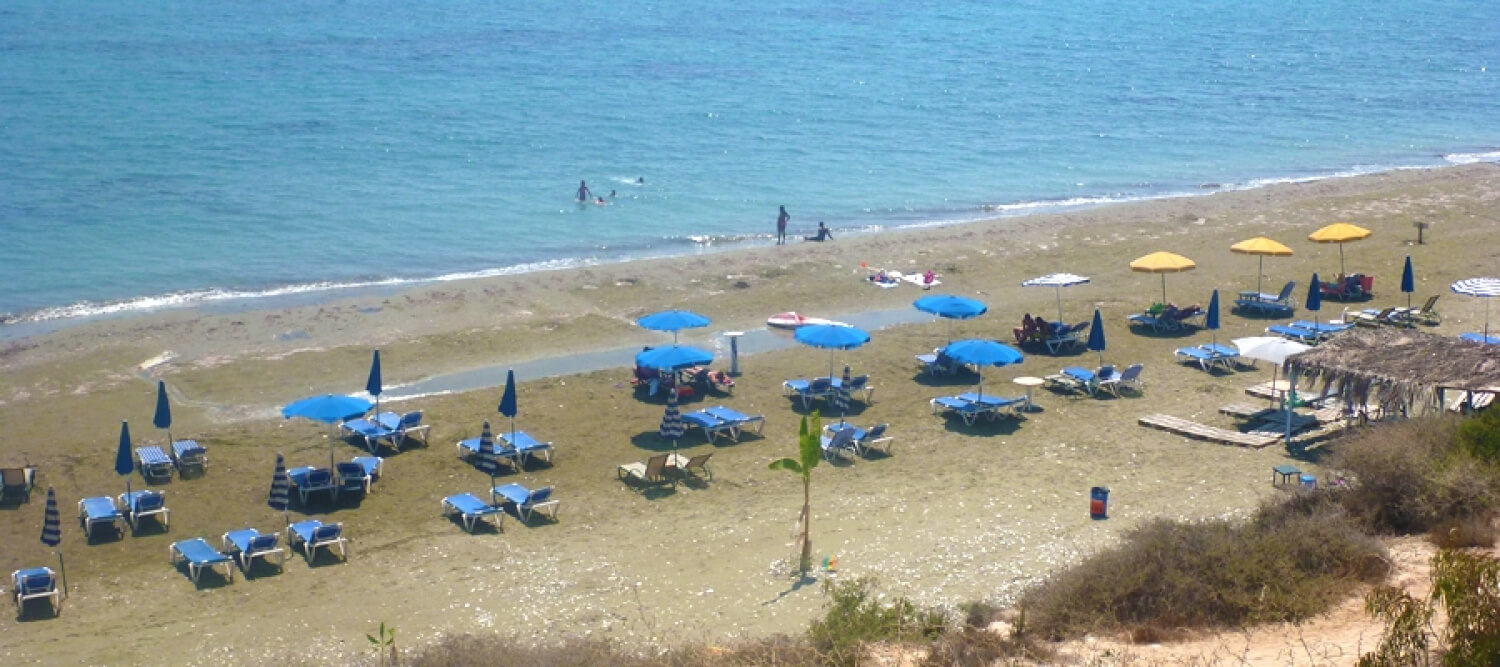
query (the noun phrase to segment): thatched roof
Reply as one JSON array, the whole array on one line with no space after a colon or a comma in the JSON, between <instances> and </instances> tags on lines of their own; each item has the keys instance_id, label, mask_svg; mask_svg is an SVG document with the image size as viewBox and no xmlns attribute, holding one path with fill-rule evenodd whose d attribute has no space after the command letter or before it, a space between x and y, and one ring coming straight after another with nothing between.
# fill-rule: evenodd
<instances>
[{"instance_id":1,"label":"thatched roof","mask_svg":"<svg viewBox=\"0 0 1500 667\"><path fill-rule=\"evenodd\" d=\"M1288 357L1284 365L1287 370L1336 393L1350 403L1367 403L1372 395L1378 395L1380 405L1386 409L1436 405L1440 390L1500 392L1500 346L1480 344L1413 330L1381 327L1369 329L1363 328L1337 335L1313 349Z\"/></svg>"}]
</instances>

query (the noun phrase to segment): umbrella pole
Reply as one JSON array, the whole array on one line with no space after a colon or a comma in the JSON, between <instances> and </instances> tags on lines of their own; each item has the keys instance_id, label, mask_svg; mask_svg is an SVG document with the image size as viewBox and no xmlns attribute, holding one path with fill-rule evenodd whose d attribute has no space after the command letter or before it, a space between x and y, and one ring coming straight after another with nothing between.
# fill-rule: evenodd
<instances>
[{"instance_id":1,"label":"umbrella pole","mask_svg":"<svg viewBox=\"0 0 1500 667\"><path fill-rule=\"evenodd\" d=\"M1488 331L1489 315L1489 298L1484 299L1486 306L1486 314L1485 318L1484 335L1486 339L1487 344L1489 335Z\"/></svg>"},{"instance_id":2,"label":"umbrella pole","mask_svg":"<svg viewBox=\"0 0 1500 667\"><path fill-rule=\"evenodd\" d=\"M1162 275L1162 303L1164 307L1167 304L1166 289L1166 275L1164 272Z\"/></svg>"},{"instance_id":3,"label":"umbrella pole","mask_svg":"<svg viewBox=\"0 0 1500 667\"><path fill-rule=\"evenodd\" d=\"M1262 290L1262 285L1263 267L1264 257L1262 254L1259 258L1259 266L1257 276L1257 299Z\"/></svg>"},{"instance_id":4,"label":"umbrella pole","mask_svg":"<svg viewBox=\"0 0 1500 667\"><path fill-rule=\"evenodd\" d=\"M1344 259L1343 244L1339 243L1340 260L1341 266L1340 277L1344 277L1346 272Z\"/></svg>"},{"instance_id":5,"label":"umbrella pole","mask_svg":"<svg viewBox=\"0 0 1500 667\"><path fill-rule=\"evenodd\" d=\"M67 599L68 588L66 576L66 570L64 561L62 548L58 548L59 567L61 576L63 597Z\"/></svg>"},{"instance_id":6,"label":"umbrella pole","mask_svg":"<svg viewBox=\"0 0 1500 667\"><path fill-rule=\"evenodd\" d=\"M1063 315L1061 302L1060 295L1061 286L1056 286L1056 293L1058 312L1058 322L1060 325L1063 321Z\"/></svg>"}]
</instances>

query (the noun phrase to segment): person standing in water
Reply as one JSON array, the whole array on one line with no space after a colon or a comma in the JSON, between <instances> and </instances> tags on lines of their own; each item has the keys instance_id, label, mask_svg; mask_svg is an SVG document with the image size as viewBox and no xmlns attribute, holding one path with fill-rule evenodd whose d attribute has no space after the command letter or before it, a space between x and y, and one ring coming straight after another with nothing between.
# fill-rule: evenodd
<instances>
[{"instance_id":1,"label":"person standing in water","mask_svg":"<svg viewBox=\"0 0 1500 667\"><path fill-rule=\"evenodd\" d=\"M579 203L587 203L592 193L586 184L586 181L581 180L577 195Z\"/></svg>"},{"instance_id":2,"label":"person standing in water","mask_svg":"<svg viewBox=\"0 0 1500 667\"><path fill-rule=\"evenodd\" d=\"M781 204L777 221L777 245L785 244L786 230L790 217L784 206Z\"/></svg>"}]
</instances>

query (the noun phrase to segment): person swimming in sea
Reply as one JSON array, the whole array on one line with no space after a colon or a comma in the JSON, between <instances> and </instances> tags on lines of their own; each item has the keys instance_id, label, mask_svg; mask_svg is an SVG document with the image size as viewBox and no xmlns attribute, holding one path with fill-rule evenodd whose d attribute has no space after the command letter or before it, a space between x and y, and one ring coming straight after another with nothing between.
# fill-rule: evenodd
<instances>
[{"instance_id":1,"label":"person swimming in sea","mask_svg":"<svg viewBox=\"0 0 1500 667\"><path fill-rule=\"evenodd\" d=\"M834 240L830 230L825 225L823 221L819 221L816 236L805 236L803 240L808 241L821 242L827 240Z\"/></svg>"}]
</instances>

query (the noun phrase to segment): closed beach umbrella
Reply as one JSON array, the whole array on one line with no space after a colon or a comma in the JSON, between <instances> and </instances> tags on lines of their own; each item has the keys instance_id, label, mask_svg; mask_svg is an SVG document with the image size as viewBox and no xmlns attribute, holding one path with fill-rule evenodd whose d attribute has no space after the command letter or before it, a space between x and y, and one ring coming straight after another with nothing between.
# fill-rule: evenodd
<instances>
[{"instance_id":1,"label":"closed beach umbrella","mask_svg":"<svg viewBox=\"0 0 1500 667\"><path fill-rule=\"evenodd\" d=\"M283 454L277 453L272 482L269 491L267 504L274 510L283 512L285 521L289 526L289 518L286 513L290 503L290 480L284 462Z\"/></svg>"},{"instance_id":2,"label":"closed beach umbrella","mask_svg":"<svg viewBox=\"0 0 1500 667\"><path fill-rule=\"evenodd\" d=\"M475 458L475 466L482 472L488 475L491 479L491 487L494 487L494 479L499 473L499 462L490 423L486 420L483 424L478 449Z\"/></svg>"},{"instance_id":3,"label":"closed beach umbrella","mask_svg":"<svg viewBox=\"0 0 1500 667\"><path fill-rule=\"evenodd\" d=\"M984 303L977 300L965 297L950 295L932 295L919 298L913 302L913 306L920 311L930 313L949 320L949 337L950 343L952 338L952 320L962 320L977 317L987 312L987 307Z\"/></svg>"},{"instance_id":4,"label":"closed beach umbrella","mask_svg":"<svg viewBox=\"0 0 1500 667\"><path fill-rule=\"evenodd\" d=\"M1450 285L1453 292L1464 295L1478 297L1485 299L1485 316L1484 335L1487 341L1489 334L1488 324L1489 320L1489 297L1500 296L1500 278L1481 277L1461 280Z\"/></svg>"},{"instance_id":5,"label":"closed beach umbrella","mask_svg":"<svg viewBox=\"0 0 1500 667\"><path fill-rule=\"evenodd\" d=\"M1106 350L1107 344L1102 317L1100 310L1096 308L1090 330L1086 345L1087 349L1099 353L1100 364L1102 367L1102 352Z\"/></svg>"},{"instance_id":6,"label":"closed beach umbrella","mask_svg":"<svg viewBox=\"0 0 1500 667\"><path fill-rule=\"evenodd\" d=\"M1340 276L1346 275L1343 248L1345 243L1361 240L1371 235L1370 230L1346 222L1337 222L1324 227L1309 235L1309 240L1318 243L1338 243L1340 256Z\"/></svg>"},{"instance_id":7,"label":"closed beach umbrella","mask_svg":"<svg viewBox=\"0 0 1500 667\"><path fill-rule=\"evenodd\" d=\"M1187 271L1196 268L1196 264L1191 260L1183 256L1164 251L1160 251L1142 257L1130 263L1130 268L1135 272L1155 273L1162 274L1162 304L1167 303L1166 294L1166 274Z\"/></svg>"},{"instance_id":8,"label":"closed beach umbrella","mask_svg":"<svg viewBox=\"0 0 1500 667\"><path fill-rule=\"evenodd\" d=\"M1292 249L1274 240L1264 237L1256 237L1242 241L1231 246L1231 251L1237 253L1255 255L1259 256L1259 266L1257 276L1257 293L1262 292L1263 261L1265 256L1289 256L1293 255Z\"/></svg>"},{"instance_id":9,"label":"closed beach umbrella","mask_svg":"<svg viewBox=\"0 0 1500 667\"><path fill-rule=\"evenodd\" d=\"M1321 309L1321 288L1318 274L1315 272L1312 276L1311 282L1305 303L1306 309L1315 313ZM1315 331L1319 330L1317 315L1314 315L1313 320L1315 327Z\"/></svg>"},{"instance_id":10,"label":"closed beach umbrella","mask_svg":"<svg viewBox=\"0 0 1500 667\"><path fill-rule=\"evenodd\" d=\"M1060 295L1062 288L1088 283L1090 279L1084 276L1068 273L1054 273L1024 281L1020 284L1024 287L1055 287L1058 310L1058 323L1064 322Z\"/></svg>"},{"instance_id":11,"label":"closed beach umbrella","mask_svg":"<svg viewBox=\"0 0 1500 667\"><path fill-rule=\"evenodd\" d=\"M157 428L163 429L167 431L168 440L169 444L172 440L170 432L170 428L172 420L169 402L164 381L159 380L156 405L153 420L153 425Z\"/></svg>"},{"instance_id":12,"label":"closed beach umbrella","mask_svg":"<svg viewBox=\"0 0 1500 667\"><path fill-rule=\"evenodd\" d=\"M508 369L507 374L506 383L501 400L498 406L498 412L510 419L512 438L514 442L515 432L515 418L518 412L517 399L513 369Z\"/></svg>"},{"instance_id":13,"label":"closed beach umbrella","mask_svg":"<svg viewBox=\"0 0 1500 667\"><path fill-rule=\"evenodd\" d=\"M117 474L125 477L127 484L127 495L131 490L130 478L134 470L134 464L130 436L128 426L128 421L122 421L114 469Z\"/></svg>"},{"instance_id":14,"label":"closed beach umbrella","mask_svg":"<svg viewBox=\"0 0 1500 667\"><path fill-rule=\"evenodd\" d=\"M656 348L636 354L636 365L643 368L670 370L677 370L711 363L713 358L711 353L692 347L675 345L670 347Z\"/></svg>"},{"instance_id":15,"label":"closed beach umbrella","mask_svg":"<svg viewBox=\"0 0 1500 667\"><path fill-rule=\"evenodd\" d=\"M861 329L845 325L820 324L799 327L793 337L800 343L818 348L830 350L830 368L828 376L831 380L834 370L834 351L858 348L870 340L869 334Z\"/></svg>"},{"instance_id":16,"label":"closed beach umbrella","mask_svg":"<svg viewBox=\"0 0 1500 667\"><path fill-rule=\"evenodd\" d=\"M847 415L851 399L849 386L851 382L851 371L850 366L846 364L843 370L843 374L839 388L833 397L833 406L841 411L841 423L843 423Z\"/></svg>"},{"instance_id":17,"label":"closed beach umbrella","mask_svg":"<svg viewBox=\"0 0 1500 667\"><path fill-rule=\"evenodd\" d=\"M684 426L678 405L678 390L674 387L668 391L666 408L659 427L659 435L662 439L672 441L674 454L677 450L678 442L684 432Z\"/></svg>"},{"instance_id":18,"label":"closed beach umbrella","mask_svg":"<svg viewBox=\"0 0 1500 667\"><path fill-rule=\"evenodd\" d=\"M382 392L383 387L379 349L373 351L372 361L366 385L366 391L375 398L375 411L379 413L379 397Z\"/></svg>"},{"instance_id":19,"label":"closed beach umbrella","mask_svg":"<svg viewBox=\"0 0 1500 667\"><path fill-rule=\"evenodd\" d=\"M1407 308L1410 309L1411 305L1411 295L1415 289L1413 265L1409 254L1405 259L1400 288L1407 296Z\"/></svg>"},{"instance_id":20,"label":"closed beach umbrella","mask_svg":"<svg viewBox=\"0 0 1500 667\"><path fill-rule=\"evenodd\" d=\"M710 323L710 319L702 315L690 311L674 310L667 310L643 316L636 321L638 325L647 329L672 332L674 336L674 346L678 341L678 331L685 328L705 327Z\"/></svg>"},{"instance_id":21,"label":"closed beach umbrella","mask_svg":"<svg viewBox=\"0 0 1500 667\"><path fill-rule=\"evenodd\" d=\"M61 538L60 527L60 516L53 487L49 486L47 492L47 497L44 512L44 518L40 540L42 544L52 548L59 548ZM67 592L66 573L62 550L58 549L59 567L62 583L62 590L65 596Z\"/></svg>"},{"instance_id":22,"label":"closed beach umbrella","mask_svg":"<svg viewBox=\"0 0 1500 667\"><path fill-rule=\"evenodd\" d=\"M983 367L990 366L996 367L1021 363L1025 358L1020 352L1011 347L993 340L975 339L968 339L951 343L942 350L945 355L960 363L973 365L980 368L980 379L977 392L982 399Z\"/></svg>"},{"instance_id":23,"label":"closed beach umbrella","mask_svg":"<svg viewBox=\"0 0 1500 667\"><path fill-rule=\"evenodd\" d=\"M1212 293L1205 321L1205 327L1212 332L1211 337L1212 343L1217 347L1216 333L1220 326L1219 292L1216 288Z\"/></svg>"}]
</instances>

